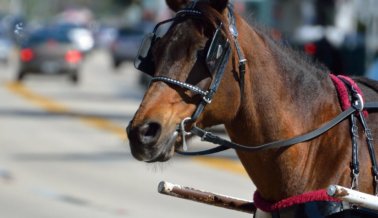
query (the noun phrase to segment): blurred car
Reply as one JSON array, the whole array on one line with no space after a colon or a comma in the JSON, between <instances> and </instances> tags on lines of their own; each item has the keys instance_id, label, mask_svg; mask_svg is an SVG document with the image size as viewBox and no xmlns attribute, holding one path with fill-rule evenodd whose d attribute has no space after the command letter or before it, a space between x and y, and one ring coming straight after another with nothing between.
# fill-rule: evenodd
<instances>
[{"instance_id":1,"label":"blurred car","mask_svg":"<svg viewBox=\"0 0 378 218\"><path fill-rule=\"evenodd\" d=\"M0 63L5 64L7 64L9 61L12 50L12 42L10 38L4 33L1 32L1 29L0 32Z\"/></svg>"},{"instance_id":2,"label":"blurred car","mask_svg":"<svg viewBox=\"0 0 378 218\"><path fill-rule=\"evenodd\" d=\"M68 35L63 33L59 29L49 28L45 28L32 33L26 40L21 47L19 52L20 64L17 78L18 82L24 79L25 75L33 73L53 75L64 74L68 75L70 79L73 83L77 83L79 79L79 71L82 61L82 53L77 48Z\"/></svg>"},{"instance_id":3,"label":"blurred car","mask_svg":"<svg viewBox=\"0 0 378 218\"><path fill-rule=\"evenodd\" d=\"M128 61L133 61L137 54L141 43L143 40L145 34L143 30L137 28L123 27L125 28L121 28L117 31L117 35L110 48L110 52L112 57L113 63L114 68L118 68L123 62Z\"/></svg>"},{"instance_id":4,"label":"blurred car","mask_svg":"<svg viewBox=\"0 0 378 218\"><path fill-rule=\"evenodd\" d=\"M366 70L366 44L364 35L357 32L350 33L333 26L322 27L324 26L300 26L294 34L294 38L293 45L307 54L313 59L327 67L333 73L338 74L358 76L362 76Z\"/></svg>"},{"instance_id":5,"label":"blurred car","mask_svg":"<svg viewBox=\"0 0 378 218\"><path fill-rule=\"evenodd\" d=\"M77 48L83 54L89 53L94 47L95 46L95 42L94 37L90 30L83 26L77 24L69 23L56 23L55 25L54 23L55 28L59 29L62 34L66 34L73 43Z\"/></svg>"},{"instance_id":6,"label":"blurred car","mask_svg":"<svg viewBox=\"0 0 378 218\"><path fill-rule=\"evenodd\" d=\"M95 47L98 48L105 49L109 49L117 34L117 29L113 27L102 25L96 29L94 36L95 40Z\"/></svg>"},{"instance_id":7,"label":"blurred car","mask_svg":"<svg viewBox=\"0 0 378 218\"><path fill-rule=\"evenodd\" d=\"M89 30L85 28L72 28L74 29L70 30L69 35L70 39L74 42L79 50L83 53L87 53L91 51L94 47L95 43L94 38Z\"/></svg>"}]
</instances>

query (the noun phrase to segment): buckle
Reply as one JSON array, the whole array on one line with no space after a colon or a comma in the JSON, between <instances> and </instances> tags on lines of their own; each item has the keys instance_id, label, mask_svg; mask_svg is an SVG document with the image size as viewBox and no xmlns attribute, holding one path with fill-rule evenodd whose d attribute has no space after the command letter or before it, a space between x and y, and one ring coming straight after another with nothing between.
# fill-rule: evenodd
<instances>
[{"instance_id":1,"label":"buckle","mask_svg":"<svg viewBox=\"0 0 378 218\"><path fill-rule=\"evenodd\" d=\"M205 140L207 136L209 133L210 132L205 131L205 132L201 138L201 141L207 141Z\"/></svg>"},{"instance_id":2,"label":"buckle","mask_svg":"<svg viewBox=\"0 0 378 218\"><path fill-rule=\"evenodd\" d=\"M355 93L353 96L354 98L353 107L359 111L362 112L364 108L364 102L362 97L359 93Z\"/></svg>"},{"instance_id":3,"label":"buckle","mask_svg":"<svg viewBox=\"0 0 378 218\"><path fill-rule=\"evenodd\" d=\"M186 118L181 121L179 130L181 131L182 136L183 150L185 151L189 150L188 149L186 141L186 136L190 135L191 133L192 132L188 132L185 130L185 126L186 122L191 121L191 119L192 118L188 117Z\"/></svg>"},{"instance_id":4,"label":"buckle","mask_svg":"<svg viewBox=\"0 0 378 218\"><path fill-rule=\"evenodd\" d=\"M207 104L210 104L212 101L212 99L206 96L204 96L203 99Z\"/></svg>"},{"instance_id":5,"label":"buckle","mask_svg":"<svg viewBox=\"0 0 378 218\"><path fill-rule=\"evenodd\" d=\"M352 178L352 182L351 189L356 190L358 190L359 182L358 183L359 173L357 172L353 169L352 172L353 176Z\"/></svg>"},{"instance_id":6,"label":"buckle","mask_svg":"<svg viewBox=\"0 0 378 218\"><path fill-rule=\"evenodd\" d=\"M238 37L238 32L236 26L234 24L230 24L232 25L229 25L229 30L235 39L236 38Z\"/></svg>"}]
</instances>

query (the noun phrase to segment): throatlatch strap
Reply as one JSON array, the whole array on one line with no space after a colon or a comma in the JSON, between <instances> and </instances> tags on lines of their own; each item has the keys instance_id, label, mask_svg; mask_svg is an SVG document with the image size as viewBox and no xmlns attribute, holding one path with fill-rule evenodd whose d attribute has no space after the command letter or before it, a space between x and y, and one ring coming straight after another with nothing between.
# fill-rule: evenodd
<instances>
[{"instance_id":1,"label":"throatlatch strap","mask_svg":"<svg viewBox=\"0 0 378 218\"><path fill-rule=\"evenodd\" d=\"M229 18L230 22L229 29L234 38L234 43L237 53L239 60L239 82L240 86L241 100L243 101L245 81L246 64L247 60L244 55L242 51L241 47L237 39L238 37L238 32L236 26L235 16L233 14L233 7L230 3L228 6L229 12Z\"/></svg>"}]
</instances>

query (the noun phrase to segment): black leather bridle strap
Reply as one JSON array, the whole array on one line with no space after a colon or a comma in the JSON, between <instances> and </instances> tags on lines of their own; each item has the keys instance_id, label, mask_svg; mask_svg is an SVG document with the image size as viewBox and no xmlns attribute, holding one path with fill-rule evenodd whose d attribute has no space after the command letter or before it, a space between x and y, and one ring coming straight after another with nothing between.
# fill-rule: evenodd
<instances>
[{"instance_id":1,"label":"black leather bridle strap","mask_svg":"<svg viewBox=\"0 0 378 218\"><path fill-rule=\"evenodd\" d=\"M239 34L238 33L236 26L236 22L233 9L233 5L231 4L228 5L229 13L229 19L230 23L229 25L229 29L231 33L234 38L234 43L239 60L239 81L240 85L241 101L243 101L245 81L246 64L247 60L244 55L242 51L241 47L237 39Z\"/></svg>"},{"instance_id":2,"label":"black leather bridle strap","mask_svg":"<svg viewBox=\"0 0 378 218\"><path fill-rule=\"evenodd\" d=\"M351 127L350 129L351 133L352 147L352 160L350 164L351 170L352 183L351 188L355 190L358 190L358 186L359 168L359 159L358 140L359 135L358 132L358 128L356 120L357 119L355 113L352 113L350 116L350 123Z\"/></svg>"},{"instance_id":3,"label":"black leather bridle strap","mask_svg":"<svg viewBox=\"0 0 378 218\"><path fill-rule=\"evenodd\" d=\"M279 148L288 147L295 144L308 141L317 137L329 130L344 120L357 111L357 108L351 107L341 113L333 119L325 124L321 127L315 130L303 135L289 139L285 140L276 141L256 146L251 145L249 146L238 144L222 138L204 130L196 126L191 129L191 133L198 136L203 140L211 143L220 145L218 147L202 151L194 152L180 152L180 154L191 156L203 155L212 154L219 151L223 151L232 148L238 150L252 152L269 149L275 148ZM368 110L371 109L378 109L378 102L369 102L371 103L366 103L364 109Z\"/></svg>"},{"instance_id":4,"label":"black leather bridle strap","mask_svg":"<svg viewBox=\"0 0 378 218\"><path fill-rule=\"evenodd\" d=\"M196 121L204 109L207 104L211 103L212 99L218 88L223 77L228 60L230 56L231 49L228 45L225 55L224 55L220 65L215 74L211 84L206 94L198 105L196 110L191 117L192 122Z\"/></svg>"},{"instance_id":5,"label":"black leather bridle strap","mask_svg":"<svg viewBox=\"0 0 378 218\"><path fill-rule=\"evenodd\" d=\"M199 151L188 152L177 150L175 152L181 155L190 156L199 156L212 154L224 151L229 149L231 148L223 145L221 145L210 149ZM216 143L214 142L213 142L214 144Z\"/></svg>"},{"instance_id":6,"label":"black leather bridle strap","mask_svg":"<svg viewBox=\"0 0 378 218\"><path fill-rule=\"evenodd\" d=\"M366 137L369 153L371 159L372 167L372 172L374 181L375 191L375 195L378 196L378 166L375 154L375 151L373 141L373 136L370 128L368 127L367 122L361 111L359 114L359 117L362 124Z\"/></svg>"}]
</instances>

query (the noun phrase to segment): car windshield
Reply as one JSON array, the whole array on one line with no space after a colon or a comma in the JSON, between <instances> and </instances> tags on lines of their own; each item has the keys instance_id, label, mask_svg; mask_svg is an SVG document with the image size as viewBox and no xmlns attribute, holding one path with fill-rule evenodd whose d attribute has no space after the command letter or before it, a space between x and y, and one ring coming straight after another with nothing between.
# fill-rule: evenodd
<instances>
[{"instance_id":1,"label":"car windshield","mask_svg":"<svg viewBox=\"0 0 378 218\"><path fill-rule=\"evenodd\" d=\"M118 32L119 36L123 37L128 36L137 36L144 35L144 32L142 30L131 28L121 28Z\"/></svg>"},{"instance_id":2,"label":"car windshield","mask_svg":"<svg viewBox=\"0 0 378 218\"><path fill-rule=\"evenodd\" d=\"M61 43L70 43L71 41L66 31L52 30L54 29L50 30L41 30L34 33L30 35L30 36L26 42L25 45L35 45L42 44L46 42L53 41Z\"/></svg>"}]
</instances>

